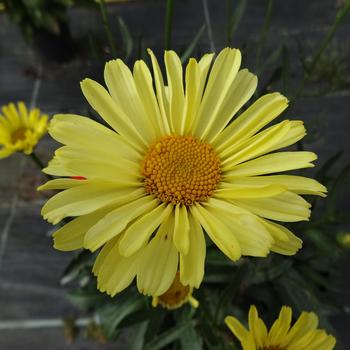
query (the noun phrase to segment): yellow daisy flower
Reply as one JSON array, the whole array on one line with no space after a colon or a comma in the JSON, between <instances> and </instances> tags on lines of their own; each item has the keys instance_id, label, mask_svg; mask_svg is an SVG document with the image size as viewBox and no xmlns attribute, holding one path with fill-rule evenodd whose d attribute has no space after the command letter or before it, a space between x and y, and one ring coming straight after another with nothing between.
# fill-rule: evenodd
<instances>
[{"instance_id":1,"label":"yellow daisy flower","mask_svg":"<svg viewBox=\"0 0 350 350\"><path fill-rule=\"evenodd\" d=\"M10 103L2 107L2 111L3 115L0 114L0 159L5 158L17 151L22 151L27 155L31 154L34 148L47 131L47 127L48 115L42 114L38 108L34 108L29 111L23 102L18 102L17 109L14 103Z\"/></svg>"},{"instance_id":2,"label":"yellow daisy flower","mask_svg":"<svg viewBox=\"0 0 350 350\"><path fill-rule=\"evenodd\" d=\"M180 280L180 276L179 272L177 272L174 280L170 287L166 292L159 296L152 297L152 304L155 308L158 304L165 308L171 310L179 308L186 303L190 303L192 307L196 308L199 306L199 302L192 296L193 288L183 285Z\"/></svg>"},{"instance_id":3,"label":"yellow daisy flower","mask_svg":"<svg viewBox=\"0 0 350 350\"><path fill-rule=\"evenodd\" d=\"M335 347L336 339L332 336L327 334L324 330L318 329L318 318L316 314L311 312L302 312L300 316L293 326L291 326L292 316L292 312L291 307L283 306L280 312L279 318L275 321L269 332L264 322L258 317L258 313L255 306L251 306L249 312L249 331L233 316L228 316L224 319L227 325L240 342L243 350L331 350Z\"/></svg>"},{"instance_id":4,"label":"yellow daisy flower","mask_svg":"<svg viewBox=\"0 0 350 350\"><path fill-rule=\"evenodd\" d=\"M305 135L303 122L286 120L261 130L287 108L288 100L279 93L268 94L260 98L231 123L232 118L252 96L256 88L257 78L245 68L240 70L241 54L237 49L226 48L219 53L211 67L214 55L206 54L198 61L190 59L184 75L180 59L174 51L166 51L164 55L167 81L165 85L157 59L150 49L154 80L146 64L141 60L136 62L132 72L120 59L107 62L104 74L108 92L101 84L89 79L82 80L81 86L83 93L90 104L109 125L111 129L87 118L76 115L56 115L49 128L50 135L64 146L57 150L54 157L44 172L56 176L69 177L50 181L40 188L64 190L49 200L42 209L43 218L56 225L65 217L77 217L54 234L54 247L66 251L84 248L95 251L102 247L93 269L98 281L99 289L113 295L126 288L136 276L139 291L147 295L160 296L170 288L178 269L182 285L198 288L203 278L206 247L203 229L229 259L236 261L243 255L266 257L271 251L287 255L295 254L301 246L301 240L275 221L295 221L308 220L311 206L299 194L324 195L326 188L311 178L289 175L275 175L280 172L313 166L316 155L311 152L270 152L292 145ZM81 175L85 180L71 179Z\"/></svg>"}]
</instances>

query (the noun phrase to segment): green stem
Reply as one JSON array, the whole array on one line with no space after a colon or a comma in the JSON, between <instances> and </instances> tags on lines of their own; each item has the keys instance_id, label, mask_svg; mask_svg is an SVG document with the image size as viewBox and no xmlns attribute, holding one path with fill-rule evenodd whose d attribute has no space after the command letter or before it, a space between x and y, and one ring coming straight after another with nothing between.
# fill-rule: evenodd
<instances>
[{"instance_id":1,"label":"green stem","mask_svg":"<svg viewBox=\"0 0 350 350\"><path fill-rule=\"evenodd\" d=\"M272 14L273 10L273 5L274 1L272 0L268 0L267 10L266 13L265 17L261 34L259 39L258 42L256 58L256 69L258 70L260 63L261 56L263 48L266 38L268 32Z\"/></svg>"},{"instance_id":2,"label":"green stem","mask_svg":"<svg viewBox=\"0 0 350 350\"><path fill-rule=\"evenodd\" d=\"M45 166L39 158L34 152L34 150L30 155L30 157L33 161L38 167L41 171L44 167L45 169ZM53 180L53 177L51 175L47 174L44 175L46 176L48 180Z\"/></svg>"},{"instance_id":3,"label":"green stem","mask_svg":"<svg viewBox=\"0 0 350 350\"><path fill-rule=\"evenodd\" d=\"M171 48L172 30L173 13L174 9L174 0L167 0L166 5L165 25L165 40L164 44L165 46L165 50L169 50Z\"/></svg>"},{"instance_id":4,"label":"green stem","mask_svg":"<svg viewBox=\"0 0 350 350\"><path fill-rule=\"evenodd\" d=\"M99 0L98 2L100 6L101 15L107 38L113 57L117 57L117 52L116 47L114 42L110 24L107 13L106 5L104 0Z\"/></svg>"},{"instance_id":5,"label":"green stem","mask_svg":"<svg viewBox=\"0 0 350 350\"><path fill-rule=\"evenodd\" d=\"M232 35L233 21L233 17L232 13L233 11L232 0L227 0L227 35L226 42L227 46L229 46L231 45Z\"/></svg>"},{"instance_id":6,"label":"green stem","mask_svg":"<svg viewBox=\"0 0 350 350\"><path fill-rule=\"evenodd\" d=\"M322 40L318 50L313 59L307 71L304 73L303 78L300 83L295 94L291 100L293 101L301 95L304 89L306 83L310 78L319 60L322 56L324 52L333 38L335 33L340 25L341 25L345 18L348 14L350 10L350 1L348 1L344 7L339 10L336 15L335 20L330 28Z\"/></svg>"}]
</instances>

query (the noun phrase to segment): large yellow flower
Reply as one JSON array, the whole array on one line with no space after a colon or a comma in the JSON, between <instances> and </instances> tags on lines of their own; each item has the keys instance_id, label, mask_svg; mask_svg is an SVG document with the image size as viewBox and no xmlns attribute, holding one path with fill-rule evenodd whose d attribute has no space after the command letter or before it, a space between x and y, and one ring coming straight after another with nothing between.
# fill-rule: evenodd
<instances>
[{"instance_id":1,"label":"large yellow flower","mask_svg":"<svg viewBox=\"0 0 350 350\"><path fill-rule=\"evenodd\" d=\"M332 336L327 334L324 330L318 329L318 319L317 315L311 312L302 312L295 324L291 327L292 315L292 311L290 307L283 306L278 319L274 323L269 331L263 321L258 317L258 313L256 307L251 305L249 313L249 331L233 316L227 316L225 319L226 324L241 343L243 350L331 350L335 347L336 339Z\"/></svg>"},{"instance_id":2,"label":"large yellow flower","mask_svg":"<svg viewBox=\"0 0 350 350\"><path fill-rule=\"evenodd\" d=\"M271 251L287 255L295 254L301 246L301 240L275 220L288 222L308 220L311 206L299 194L323 195L326 188L312 179L290 175L266 175L283 171L311 167L316 157L315 153L285 151L266 154L295 143L305 135L303 122L286 120L262 130L287 107L288 100L277 92L260 98L231 123L232 118L252 96L257 84L257 78L245 68L240 71L241 55L239 50L227 48L219 53L212 66L213 54L206 54L197 62L194 58L190 59L184 75L179 57L172 51L165 51L165 62L167 81L165 85L156 57L150 50L154 80L144 61L136 61L132 72L121 60L109 61L105 67L105 81L109 91L93 80L85 79L81 84L83 93L90 104L101 116L111 129L87 118L75 115L56 115L48 131L52 137L65 145L57 150L53 159L44 171L48 174L67 177L50 181L40 188L64 190L48 201L42 210L42 216L55 225L66 217L78 217L54 233L55 248L66 251L84 248L95 251L102 247L92 271L97 275L99 289L113 295L127 287L137 275L138 290L146 295L159 296L168 290L178 270L182 284L198 288L203 278L206 247L203 229L229 259L237 260L243 255L266 257ZM84 176L85 180L70 179L74 176Z\"/></svg>"},{"instance_id":3,"label":"large yellow flower","mask_svg":"<svg viewBox=\"0 0 350 350\"><path fill-rule=\"evenodd\" d=\"M3 115L0 115L0 159L5 158L17 151L22 151L28 155L32 153L33 149L46 132L47 130L47 123L48 119L47 115L41 114L40 110L37 108L28 111L24 103L19 101L17 110L14 103L11 103L2 107L2 111Z\"/></svg>"}]
</instances>

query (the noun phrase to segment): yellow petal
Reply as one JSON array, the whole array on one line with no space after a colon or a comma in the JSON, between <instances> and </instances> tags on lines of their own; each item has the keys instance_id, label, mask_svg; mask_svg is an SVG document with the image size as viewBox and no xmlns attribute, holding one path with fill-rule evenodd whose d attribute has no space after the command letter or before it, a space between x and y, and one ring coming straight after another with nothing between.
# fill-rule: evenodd
<instances>
[{"instance_id":1,"label":"yellow petal","mask_svg":"<svg viewBox=\"0 0 350 350\"><path fill-rule=\"evenodd\" d=\"M158 205L159 201L148 196L137 199L112 211L89 229L84 239L84 248L94 251L101 247L106 242L122 232L129 223L136 218L148 212L153 209Z\"/></svg>"},{"instance_id":2,"label":"yellow petal","mask_svg":"<svg viewBox=\"0 0 350 350\"><path fill-rule=\"evenodd\" d=\"M139 178L141 177L140 169L140 165L122 158L115 157L115 160L105 157L99 157L97 153L88 153L81 149L76 149L69 147L63 147L55 152L55 158L59 160L61 166L65 172L69 172L70 176L82 176L91 179L97 178L106 180L110 182L121 183L130 186L140 186L140 182ZM50 170L46 169L46 173Z\"/></svg>"},{"instance_id":3,"label":"yellow petal","mask_svg":"<svg viewBox=\"0 0 350 350\"><path fill-rule=\"evenodd\" d=\"M278 345L284 340L286 336L288 331L289 331L292 319L292 311L290 307L284 306L281 309L278 319L275 321L270 330L266 341L265 346L270 346L278 344Z\"/></svg>"},{"instance_id":4,"label":"yellow petal","mask_svg":"<svg viewBox=\"0 0 350 350\"><path fill-rule=\"evenodd\" d=\"M38 191L49 190L61 190L83 185L85 180L81 180L66 178L59 178L61 179L56 179L48 181L44 184L42 185L37 188Z\"/></svg>"},{"instance_id":5,"label":"yellow petal","mask_svg":"<svg viewBox=\"0 0 350 350\"><path fill-rule=\"evenodd\" d=\"M223 200L219 200L212 198L204 205L221 222L230 229L230 232L235 238L239 245L242 255L265 257L269 254L273 242L273 238L261 223L257 217L249 213L243 213L236 207L234 205Z\"/></svg>"},{"instance_id":6,"label":"yellow petal","mask_svg":"<svg viewBox=\"0 0 350 350\"><path fill-rule=\"evenodd\" d=\"M185 116L184 112L185 100L183 82L183 77L182 64L180 59L177 54L173 51L165 51L164 59L165 63L168 84L169 90L169 116L171 131L176 134L181 135L184 123Z\"/></svg>"},{"instance_id":7,"label":"yellow petal","mask_svg":"<svg viewBox=\"0 0 350 350\"><path fill-rule=\"evenodd\" d=\"M228 199L241 198L261 198L274 196L287 190L284 186L276 184L277 185L270 185L255 187L241 186L237 186L234 184L225 188L219 189L215 191L215 197L220 198Z\"/></svg>"},{"instance_id":8,"label":"yellow petal","mask_svg":"<svg viewBox=\"0 0 350 350\"><path fill-rule=\"evenodd\" d=\"M9 103L9 104L2 107L2 111L5 116L13 129L13 130L17 129L21 127L21 121L14 103Z\"/></svg>"},{"instance_id":9,"label":"yellow petal","mask_svg":"<svg viewBox=\"0 0 350 350\"><path fill-rule=\"evenodd\" d=\"M49 133L55 140L61 143L72 147L85 149L87 153L94 152L105 153L105 157L109 157L112 152L116 155L140 163L141 157L134 147L130 146L122 137L112 130L88 118L77 115L68 114L64 115L58 114L50 121ZM95 140L97 142L91 142L91 140Z\"/></svg>"},{"instance_id":10,"label":"yellow petal","mask_svg":"<svg viewBox=\"0 0 350 350\"><path fill-rule=\"evenodd\" d=\"M193 217L189 212L189 222L190 226L189 239L189 249L186 255L180 253L180 280L183 285L188 285L192 287L199 288L204 276L204 268L206 252L206 245L204 235L202 229L200 225Z\"/></svg>"},{"instance_id":11,"label":"yellow petal","mask_svg":"<svg viewBox=\"0 0 350 350\"><path fill-rule=\"evenodd\" d=\"M133 254L143 246L148 240L154 231L158 228L160 224L166 220L173 209L173 207L171 204L167 205L163 202L150 212L139 218L132 224L127 228L123 237L120 242L119 247L121 254L125 256L129 256Z\"/></svg>"},{"instance_id":12,"label":"yellow petal","mask_svg":"<svg viewBox=\"0 0 350 350\"><path fill-rule=\"evenodd\" d=\"M19 103L18 101L18 107L19 115L22 125L28 126L28 111L26 105L25 106L24 102L20 101Z\"/></svg>"},{"instance_id":13,"label":"yellow petal","mask_svg":"<svg viewBox=\"0 0 350 350\"><path fill-rule=\"evenodd\" d=\"M181 128L181 135L191 134L192 129L194 124L197 117L199 107L202 95L199 84L200 80L200 70L199 65L195 59L191 58L187 64L185 78L186 82L185 107L185 116L182 121Z\"/></svg>"},{"instance_id":14,"label":"yellow petal","mask_svg":"<svg viewBox=\"0 0 350 350\"><path fill-rule=\"evenodd\" d=\"M106 84L113 99L123 112L130 120L135 128L145 139L149 144L155 140L156 136L154 129L154 125L151 123L152 119L148 119L136 87L132 73L126 65L119 59L113 60L106 63L104 74Z\"/></svg>"},{"instance_id":15,"label":"yellow petal","mask_svg":"<svg viewBox=\"0 0 350 350\"><path fill-rule=\"evenodd\" d=\"M290 191L298 194L302 194L317 195L324 197L327 191L326 187L321 184L313 179L301 176L289 175L271 175L269 176L255 176L236 178L234 180L234 186L241 187L262 187L270 185L279 185L284 187ZM225 180L225 174L224 177Z\"/></svg>"},{"instance_id":16,"label":"yellow petal","mask_svg":"<svg viewBox=\"0 0 350 350\"><path fill-rule=\"evenodd\" d=\"M284 342L286 344L292 343L296 340L301 338L308 333L312 331L317 330L316 329L318 325L318 318L316 314L311 312L302 312L298 319L292 327L288 333Z\"/></svg>"},{"instance_id":17,"label":"yellow petal","mask_svg":"<svg viewBox=\"0 0 350 350\"><path fill-rule=\"evenodd\" d=\"M222 103L222 105L217 113L217 115L213 116L212 123L211 127L206 136L206 138L210 143L214 140L227 125L232 118L242 107L251 97L254 93L256 89L257 85L257 77L246 69L241 69L237 74L233 82L227 95Z\"/></svg>"},{"instance_id":18,"label":"yellow petal","mask_svg":"<svg viewBox=\"0 0 350 350\"><path fill-rule=\"evenodd\" d=\"M218 152L220 152L238 142L242 142L252 136L279 115L288 107L288 101L285 97L278 93L271 93L261 97L237 118L217 137L213 143Z\"/></svg>"},{"instance_id":19,"label":"yellow petal","mask_svg":"<svg viewBox=\"0 0 350 350\"><path fill-rule=\"evenodd\" d=\"M255 343L258 349L264 347L264 344L268 334L266 326L262 320L258 317L258 313L256 308L253 304L250 308L249 313L249 329L252 334L253 334L255 341Z\"/></svg>"},{"instance_id":20,"label":"yellow petal","mask_svg":"<svg viewBox=\"0 0 350 350\"><path fill-rule=\"evenodd\" d=\"M295 120L291 120L293 121L290 121L291 125L291 127L287 134L279 142L272 146L267 150L267 152L271 152L294 144L298 141L302 139L306 134L306 130L302 121Z\"/></svg>"},{"instance_id":21,"label":"yellow petal","mask_svg":"<svg viewBox=\"0 0 350 350\"><path fill-rule=\"evenodd\" d=\"M220 250L232 260L234 261L238 260L241 256L241 250L238 242L235 236L232 232L229 227L228 227L208 210L199 204L194 204L196 205L191 206L191 212L195 218L201 225L210 237L213 242L217 245Z\"/></svg>"},{"instance_id":22,"label":"yellow petal","mask_svg":"<svg viewBox=\"0 0 350 350\"><path fill-rule=\"evenodd\" d=\"M175 221L173 242L178 251L185 255L188 253L189 247L189 239L190 229L188 216L187 211L187 206L177 204L175 208Z\"/></svg>"},{"instance_id":23,"label":"yellow petal","mask_svg":"<svg viewBox=\"0 0 350 350\"><path fill-rule=\"evenodd\" d=\"M242 342L249 336L249 332L248 331L241 323L238 319L232 316L228 316L225 318L225 322L226 324L234 335L235 335L240 342Z\"/></svg>"},{"instance_id":24,"label":"yellow petal","mask_svg":"<svg viewBox=\"0 0 350 350\"><path fill-rule=\"evenodd\" d=\"M301 152L281 152L265 155L253 160L248 161L242 164L235 166L232 170L228 171L224 174L225 178L228 179L234 178L238 176L249 176L260 175L285 171L299 169L303 168L314 167L314 166L311 162L318 158L315 154L311 152L299 151Z\"/></svg>"},{"instance_id":25,"label":"yellow petal","mask_svg":"<svg viewBox=\"0 0 350 350\"><path fill-rule=\"evenodd\" d=\"M201 104L198 118L195 126L194 135L202 139L207 135L216 119L216 117L227 96L230 92L231 85L236 77L241 61L241 54L239 50L235 49L226 48L220 52L215 61L209 76L207 86L206 86Z\"/></svg>"},{"instance_id":26,"label":"yellow petal","mask_svg":"<svg viewBox=\"0 0 350 350\"><path fill-rule=\"evenodd\" d=\"M170 287L174 280L178 267L178 253L173 243L174 217L173 219L173 213L170 218L164 223L160 227L154 238L153 238L143 250L142 256L138 267L137 278L137 286L139 291L145 295L158 296L166 292Z\"/></svg>"},{"instance_id":27,"label":"yellow petal","mask_svg":"<svg viewBox=\"0 0 350 350\"><path fill-rule=\"evenodd\" d=\"M227 153L225 151L220 154L220 158L227 158L222 162L223 166L223 170L230 170L234 168L234 166L245 161L252 159L267 153L271 147L278 143L282 139L283 139L290 129L291 127L291 122L286 120L263 131L252 137L248 139L233 150L233 152L230 151L231 154L227 157Z\"/></svg>"},{"instance_id":28,"label":"yellow petal","mask_svg":"<svg viewBox=\"0 0 350 350\"><path fill-rule=\"evenodd\" d=\"M132 122L128 117L115 102L104 87L91 79L84 79L81 83L81 88L85 97L91 106L112 128L125 137L125 140L134 146L137 150L145 150L147 143L145 140L136 129Z\"/></svg>"},{"instance_id":29,"label":"yellow petal","mask_svg":"<svg viewBox=\"0 0 350 350\"><path fill-rule=\"evenodd\" d=\"M194 125L197 125L199 116L199 111L200 103L202 99L204 89L206 85L208 74L214 54L206 54L202 56L198 63L194 58L191 58L186 68L186 94L185 98L186 108L186 125L185 129L184 134L193 134Z\"/></svg>"},{"instance_id":30,"label":"yellow petal","mask_svg":"<svg viewBox=\"0 0 350 350\"><path fill-rule=\"evenodd\" d=\"M53 236L54 240L54 248L63 251L69 251L83 248L84 238L87 231L97 222L112 209L108 208L99 210L94 212L90 214L81 216L73 220L66 224L61 228L54 232Z\"/></svg>"},{"instance_id":31,"label":"yellow petal","mask_svg":"<svg viewBox=\"0 0 350 350\"><path fill-rule=\"evenodd\" d=\"M236 205L244 208L259 216L274 220L287 222L306 221L309 219L311 213L309 208L310 204L297 194L290 192L284 192L272 197L264 198L235 199L231 202Z\"/></svg>"},{"instance_id":32,"label":"yellow petal","mask_svg":"<svg viewBox=\"0 0 350 350\"><path fill-rule=\"evenodd\" d=\"M133 191L128 188L114 188L109 185L85 181L85 184L81 186L71 188L57 194L47 201L43 207L41 213L46 220L54 224L56 224L61 221L64 217L73 217L88 214L102 207L113 204L122 204L142 196L144 193L143 189Z\"/></svg>"},{"instance_id":33,"label":"yellow petal","mask_svg":"<svg viewBox=\"0 0 350 350\"><path fill-rule=\"evenodd\" d=\"M147 115L147 117L151 122L154 127L156 134L160 136L166 134L167 126L163 124L163 120L162 119L157 101L153 87L153 81L152 76L147 66L144 61L140 60L135 62L133 72L134 78L137 91L140 97Z\"/></svg>"},{"instance_id":34,"label":"yellow petal","mask_svg":"<svg viewBox=\"0 0 350 350\"><path fill-rule=\"evenodd\" d=\"M274 242L271 247L271 251L284 255L293 255L297 253L301 248L303 243L301 239L296 236L289 230L285 227L276 223L268 221L269 220L262 219L261 222L269 232L274 239Z\"/></svg>"},{"instance_id":35,"label":"yellow petal","mask_svg":"<svg viewBox=\"0 0 350 350\"><path fill-rule=\"evenodd\" d=\"M160 110L163 123L166 133L170 133L170 128L168 116L169 116L169 107L166 96L164 83L161 71L157 60L155 56L152 51L153 50L147 49L149 56L150 54L152 64L155 84L155 88L156 90L158 103Z\"/></svg>"},{"instance_id":36,"label":"yellow petal","mask_svg":"<svg viewBox=\"0 0 350 350\"><path fill-rule=\"evenodd\" d=\"M98 268L95 268L95 274L97 270L97 281L99 290L108 294L113 297L130 285L136 274L140 256L139 254L135 254L135 256L127 257L120 255L118 245L118 240L113 240L112 247L108 249L102 262Z\"/></svg>"}]
</instances>

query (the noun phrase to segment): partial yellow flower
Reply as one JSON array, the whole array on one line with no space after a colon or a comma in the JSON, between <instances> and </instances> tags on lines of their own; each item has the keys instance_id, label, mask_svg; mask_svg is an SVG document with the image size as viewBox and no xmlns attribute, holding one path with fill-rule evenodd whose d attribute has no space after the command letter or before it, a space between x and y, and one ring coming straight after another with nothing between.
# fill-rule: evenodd
<instances>
[{"instance_id":1,"label":"partial yellow flower","mask_svg":"<svg viewBox=\"0 0 350 350\"><path fill-rule=\"evenodd\" d=\"M168 290L163 294L159 296L152 297L152 304L155 308L158 304L167 309L171 310L179 308L185 304L190 303L192 307L197 308L200 303L192 296L193 288L183 285L180 280L180 275L178 271L172 284Z\"/></svg>"},{"instance_id":2,"label":"partial yellow flower","mask_svg":"<svg viewBox=\"0 0 350 350\"><path fill-rule=\"evenodd\" d=\"M66 217L77 217L54 233L54 247L66 251L84 248L95 251L101 248L93 269L98 281L98 289L112 295L124 290L136 276L139 291L147 295L160 296L169 289L178 270L182 285L198 288L203 280L206 247L203 230L230 259L236 261L243 255L266 257L270 251L286 255L296 254L302 243L292 232L274 221L292 222L310 219L310 205L300 194L324 195L326 188L313 179L299 176L276 174L284 171L312 167L317 155L311 152L274 151L292 145L306 135L302 121L286 120L270 127L263 128L287 108L288 100L279 93L271 93L260 98L230 123L232 119L253 94L257 84L257 78L245 68L240 70L241 56L240 50L227 48L220 52L213 63L214 54L206 54L197 62L193 57L189 60L184 74L180 59L174 51L166 51L164 56L167 79L166 86L154 53L150 52L154 78L143 60L136 62L132 71L119 59L108 62L105 67L105 80L108 90L94 80L86 79L81 83L82 90L89 103L109 125L111 129L87 118L75 115L56 115L49 128L50 135L64 146L57 150L54 157L44 172L63 178L50 181L40 188L65 190L49 200L42 209L42 216L55 225ZM85 180L71 179L81 175Z\"/></svg>"},{"instance_id":3,"label":"partial yellow flower","mask_svg":"<svg viewBox=\"0 0 350 350\"><path fill-rule=\"evenodd\" d=\"M2 111L3 115L0 114L0 159L5 158L18 151L21 151L28 155L31 154L34 148L46 132L47 130L48 115L42 114L38 108L34 108L29 111L23 102L18 102L17 109L14 103L10 103L2 107Z\"/></svg>"},{"instance_id":4,"label":"partial yellow flower","mask_svg":"<svg viewBox=\"0 0 350 350\"><path fill-rule=\"evenodd\" d=\"M275 321L269 331L263 321L258 317L258 313L255 306L251 306L249 312L249 328L248 330L241 324L239 320L232 316L228 316L224 319L227 325L240 342L243 350L330 350L334 349L337 340L332 336L327 334L324 330L318 329L318 318L316 314L312 312L302 312L300 316L293 326L291 326L292 318L292 312L291 307L283 306L280 312L279 318Z\"/></svg>"}]
</instances>

